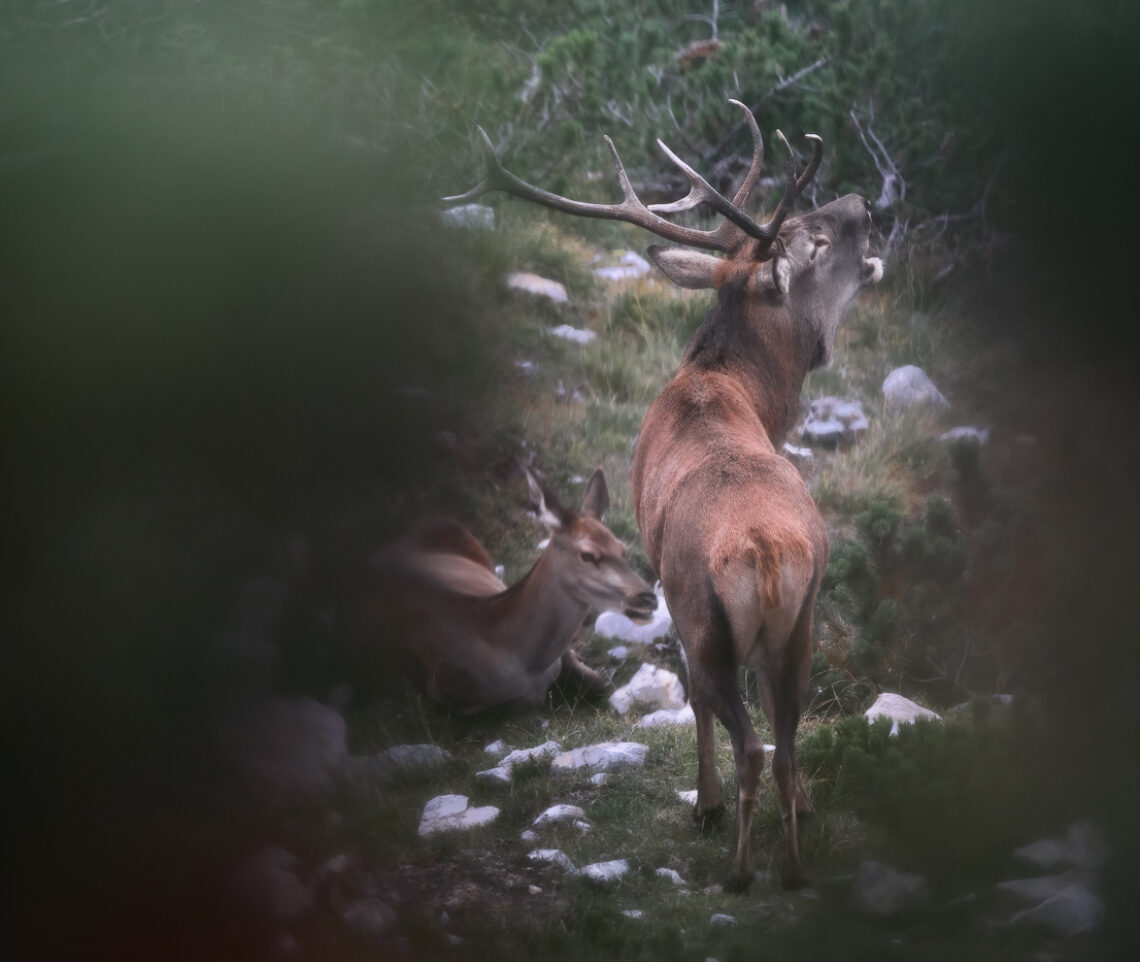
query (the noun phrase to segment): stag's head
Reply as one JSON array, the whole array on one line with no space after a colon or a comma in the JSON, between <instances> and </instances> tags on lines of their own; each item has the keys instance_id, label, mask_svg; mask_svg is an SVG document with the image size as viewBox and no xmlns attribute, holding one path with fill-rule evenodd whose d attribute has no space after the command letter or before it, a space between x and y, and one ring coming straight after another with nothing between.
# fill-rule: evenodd
<instances>
[{"instance_id":1,"label":"stag's head","mask_svg":"<svg viewBox=\"0 0 1140 962\"><path fill-rule=\"evenodd\" d=\"M788 218L793 204L813 178L822 159L822 140L809 133L814 155L802 173L797 173L794 155L782 132L775 132L785 151L786 185L778 206L766 222L760 225L743 210L763 168L764 145L755 117L742 102L731 100L744 114L754 142L751 168L732 201L725 197L659 140L658 145L687 178L691 188L685 197L673 203L645 206L636 195L612 141L607 137L624 200L616 204L597 204L568 199L526 183L502 167L486 134L480 129L487 158L487 177L468 193L444 199L453 203L465 202L489 190L501 190L554 209L581 216L619 220L634 224L685 248L650 247L651 258L678 285L689 288L717 288L719 299L781 305L811 352L810 366L818 366L829 361L838 325L860 287L879 281L884 270L880 259L867 256L872 218L866 201L850 194L804 215ZM691 210L704 203L725 218L717 228L708 231L679 225L660 215ZM722 257L711 256L689 248L717 251Z\"/></svg>"},{"instance_id":2,"label":"stag's head","mask_svg":"<svg viewBox=\"0 0 1140 962\"><path fill-rule=\"evenodd\" d=\"M602 470L597 470L588 483L580 508L576 510L563 507L554 495L542 485L530 470L524 468L529 488L530 506L551 536L544 555L553 565L563 589L574 600L596 611L619 611L637 623L646 623L652 619L657 603L657 597L648 584L630 567L625 546L605 525L603 519L609 504L608 488Z\"/></svg>"}]
</instances>

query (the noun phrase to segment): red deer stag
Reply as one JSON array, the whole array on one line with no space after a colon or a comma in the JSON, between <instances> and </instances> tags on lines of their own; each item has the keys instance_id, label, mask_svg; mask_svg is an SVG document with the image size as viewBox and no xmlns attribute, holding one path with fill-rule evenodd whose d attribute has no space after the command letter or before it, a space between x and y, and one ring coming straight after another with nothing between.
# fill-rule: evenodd
<instances>
[{"instance_id":1,"label":"red deer stag","mask_svg":"<svg viewBox=\"0 0 1140 962\"><path fill-rule=\"evenodd\" d=\"M479 541L457 521L446 519L424 522L403 538L380 549L371 559L367 589L356 611L349 638L359 660L389 667L392 661L409 661L430 697L468 713L496 707L523 709L539 707L561 671L582 688L598 687L602 678L579 660L569 646L590 610L618 610L640 623L651 619L657 602L654 592L628 565L625 547L602 522L610 500L604 475L600 469L590 478L579 511L565 508L526 470L532 508L550 533L549 543L530 571L509 589L495 573L491 559ZM397 658L369 658L379 637L388 637L398 650L383 653Z\"/></svg>"},{"instance_id":2,"label":"red deer stag","mask_svg":"<svg viewBox=\"0 0 1140 962\"><path fill-rule=\"evenodd\" d=\"M610 138L606 137L624 197L618 204L596 204L566 199L531 186L503 169L484 133L489 173L481 184L454 202L496 188L566 213L630 222L670 241L723 254L723 258L684 249L649 248L650 257L669 278L684 288L715 288L718 299L688 345L678 372L649 408L637 444L632 474L638 524L684 646L697 728L698 792L694 816L702 820L724 809L714 761L714 715L730 732L738 778L735 840L728 885L739 891L751 882L750 827L765 751L750 721L738 684L738 668L745 665L755 671L759 699L775 737L773 769L783 813L787 852L782 876L787 887L804 882L797 822L812 811L798 774L794 739L809 680L813 608L830 549L826 527L799 474L779 452L798 415L803 381L808 371L828 362L839 324L860 288L882 278L882 261L867 256L871 220L866 200L850 194L802 216L788 217L791 207L815 174L822 156L822 140L812 134L813 157L799 177L790 145L776 132L787 154L786 185L778 207L765 224L756 223L743 208L760 175L765 150L755 118L742 103L730 101L744 112L754 140L751 169L731 202L658 140L658 144L692 184L688 195L675 203L647 207L637 198ZM678 225L658 215L690 210L704 202L726 219L709 231Z\"/></svg>"}]
</instances>

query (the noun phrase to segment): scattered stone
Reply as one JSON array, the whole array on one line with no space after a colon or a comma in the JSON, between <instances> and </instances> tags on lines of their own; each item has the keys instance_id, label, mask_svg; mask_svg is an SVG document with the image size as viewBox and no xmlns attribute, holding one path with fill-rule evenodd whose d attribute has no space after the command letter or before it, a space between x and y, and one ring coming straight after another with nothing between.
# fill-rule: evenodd
<instances>
[{"instance_id":1,"label":"scattered stone","mask_svg":"<svg viewBox=\"0 0 1140 962\"><path fill-rule=\"evenodd\" d=\"M698 796L698 791L695 789L691 790L680 790L676 791L677 797L684 803L695 806Z\"/></svg>"},{"instance_id":2,"label":"scattered stone","mask_svg":"<svg viewBox=\"0 0 1140 962\"><path fill-rule=\"evenodd\" d=\"M900 724L910 724L920 718L924 718L935 721L942 721L941 716L898 694L884 692L880 694L873 705L864 714L869 722L874 722L877 718L884 717L892 721L891 736L897 736Z\"/></svg>"},{"instance_id":3,"label":"scattered stone","mask_svg":"<svg viewBox=\"0 0 1140 962\"><path fill-rule=\"evenodd\" d=\"M595 633L607 638L612 638L631 644L649 644L660 638L667 636L673 624L664 596L663 590L659 585L654 589L657 596L657 605L650 622L643 625L637 624L619 612L604 612L597 617L594 627Z\"/></svg>"},{"instance_id":4,"label":"scattered stone","mask_svg":"<svg viewBox=\"0 0 1140 962\"><path fill-rule=\"evenodd\" d=\"M537 895L542 894L543 890L541 887L533 884L528 885L528 890L529 894L533 895Z\"/></svg>"},{"instance_id":5,"label":"scattered stone","mask_svg":"<svg viewBox=\"0 0 1140 962\"><path fill-rule=\"evenodd\" d=\"M675 710L667 709L660 709L645 716L635 724L634 728L650 728L665 725L695 725L695 716L691 704L686 704L683 708Z\"/></svg>"},{"instance_id":6,"label":"scattered stone","mask_svg":"<svg viewBox=\"0 0 1140 962\"><path fill-rule=\"evenodd\" d=\"M599 772L591 777L589 780L590 783L598 787L603 787L609 782L609 774L605 772Z\"/></svg>"},{"instance_id":7,"label":"scattered stone","mask_svg":"<svg viewBox=\"0 0 1140 962\"><path fill-rule=\"evenodd\" d=\"M625 661L629 655L629 649L623 645L619 645L609 650L608 654L610 658L616 661Z\"/></svg>"},{"instance_id":8,"label":"scattered stone","mask_svg":"<svg viewBox=\"0 0 1140 962\"><path fill-rule=\"evenodd\" d=\"M259 849L234 870L231 880L231 886L238 903L253 915L280 925L291 924L303 918L311 911L314 901L313 894L298 876L299 861L296 855L277 845L268 845Z\"/></svg>"},{"instance_id":9,"label":"scattered stone","mask_svg":"<svg viewBox=\"0 0 1140 962\"><path fill-rule=\"evenodd\" d=\"M939 440L947 442L972 443L980 446L986 444L990 433L989 429L969 426L961 426L948 430L939 436Z\"/></svg>"},{"instance_id":10,"label":"scattered stone","mask_svg":"<svg viewBox=\"0 0 1140 962\"><path fill-rule=\"evenodd\" d=\"M661 867L654 872L656 876L669 880L675 886L684 888L687 884L679 873L672 869Z\"/></svg>"},{"instance_id":11,"label":"scattered stone","mask_svg":"<svg viewBox=\"0 0 1140 962\"><path fill-rule=\"evenodd\" d=\"M929 405L942 411L950 407L949 401L944 397L921 368L913 365L907 365L896 369L886 376L882 386L885 402L888 407L908 408L923 405Z\"/></svg>"},{"instance_id":12,"label":"scattered stone","mask_svg":"<svg viewBox=\"0 0 1140 962\"><path fill-rule=\"evenodd\" d=\"M566 771L586 768L607 771L630 767L639 767L644 764L648 753L648 746L640 743L622 742L612 742L593 745L578 749L558 755L552 763L552 771Z\"/></svg>"},{"instance_id":13,"label":"scattered stone","mask_svg":"<svg viewBox=\"0 0 1140 962\"><path fill-rule=\"evenodd\" d=\"M493 768L475 772L476 779L485 783L495 785L510 785L512 780L511 770L503 766L499 766Z\"/></svg>"},{"instance_id":14,"label":"scattered stone","mask_svg":"<svg viewBox=\"0 0 1140 962\"><path fill-rule=\"evenodd\" d=\"M587 329L576 328L570 325L564 324L558 326L550 331L553 336L580 344L587 344L593 341L597 337L596 333Z\"/></svg>"},{"instance_id":15,"label":"scattered stone","mask_svg":"<svg viewBox=\"0 0 1140 962\"><path fill-rule=\"evenodd\" d=\"M630 868L627 859L618 859L609 861L591 864L584 867L579 871L582 876L594 882L605 883L615 881L628 873Z\"/></svg>"},{"instance_id":16,"label":"scattered stone","mask_svg":"<svg viewBox=\"0 0 1140 962\"><path fill-rule=\"evenodd\" d=\"M304 698L277 698L258 701L230 720L221 733L228 754L236 760L244 777L247 796L257 809L269 813L278 813L297 806L321 806L330 804L336 782L345 772L348 761L345 720L339 713L315 700Z\"/></svg>"},{"instance_id":17,"label":"scattered stone","mask_svg":"<svg viewBox=\"0 0 1140 962\"><path fill-rule=\"evenodd\" d=\"M410 774L427 773L439 769L454 757L451 753L437 746L426 744L410 744L391 747L372 756L354 757L350 764L355 777L367 779L375 783L384 784L397 777Z\"/></svg>"},{"instance_id":18,"label":"scattered stone","mask_svg":"<svg viewBox=\"0 0 1140 962\"><path fill-rule=\"evenodd\" d=\"M345 909L342 915L342 923L347 931L372 943L385 943L393 935L397 920L395 912L389 905L377 898L362 898L351 902Z\"/></svg>"},{"instance_id":19,"label":"scattered stone","mask_svg":"<svg viewBox=\"0 0 1140 962\"><path fill-rule=\"evenodd\" d=\"M647 275L651 270L651 265L643 257L632 251L626 251L620 258L617 266L608 266L594 269L594 273L605 280L618 281L635 279Z\"/></svg>"},{"instance_id":20,"label":"scattered stone","mask_svg":"<svg viewBox=\"0 0 1140 962\"><path fill-rule=\"evenodd\" d=\"M1065 864L1084 869L1097 869L1106 864L1111 854L1108 841L1102 830L1091 821L1079 821L1070 826L1065 837L1041 840L1016 850L1014 855L1047 869Z\"/></svg>"},{"instance_id":21,"label":"scattered stone","mask_svg":"<svg viewBox=\"0 0 1140 962\"><path fill-rule=\"evenodd\" d=\"M709 924L715 927L730 927L738 924L736 918L726 914L720 913L714 913L709 920Z\"/></svg>"},{"instance_id":22,"label":"scattered stone","mask_svg":"<svg viewBox=\"0 0 1140 962\"><path fill-rule=\"evenodd\" d=\"M686 702L683 687L677 675L670 671L650 664L643 664L627 685L614 692L609 699L610 705L620 714L625 715L635 706L648 710L666 709L677 710L685 707Z\"/></svg>"},{"instance_id":23,"label":"scattered stone","mask_svg":"<svg viewBox=\"0 0 1140 962\"><path fill-rule=\"evenodd\" d=\"M833 397L826 397L814 400L810 404L808 417L801 431L801 436L810 443L825 447L835 447L842 443L852 443L868 429L868 422L860 405L856 402Z\"/></svg>"},{"instance_id":24,"label":"scattered stone","mask_svg":"<svg viewBox=\"0 0 1140 962\"><path fill-rule=\"evenodd\" d=\"M925 879L918 875L900 872L880 863L865 860L860 866L855 878L852 902L855 908L867 914L882 917L890 917L917 906L928 900L930 896L929 887Z\"/></svg>"},{"instance_id":25,"label":"scattered stone","mask_svg":"<svg viewBox=\"0 0 1140 962\"><path fill-rule=\"evenodd\" d=\"M547 863L560 867L570 874L576 874L580 872L565 853L557 849L535 849L528 853L529 861Z\"/></svg>"},{"instance_id":26,"label":"scattered stone","mask_svg":"<svg viewBox=\"0 0 1140 962\"><path fill-rule=\"evenodd\" d=\"M1032 878L1006 881L997 885L998 891L1012 895L1026 902L1039 903L1056 896L1069 887L1077 883L1076 877L1070 873L1046 876Z\"/></svg>"},{"instance_id":27,"label":"scattered stone","mask_svg":"<svg viewBox=\"0 0 1140 962\"><path fill-rule=\"evenodd\" d=\"M632 919L640 919L644 917L644 913L642 910L634 909L627 910L623 910L621 914L626 917Z\"/></svg>"},{"instance_id":28,"label":"scattered stone","mask_svg":"<svg viewBox=\"0 0 1140 962\"><path fill-rule=\"evenodd\" d=\"M1105 904L1093 893L1082 885L1074 884L1033 908L1017 913L1009 923L1014 926L1024 925L1041 926L1063 936L1070 937L1094 930L1102 924L1105 916Z\"/></svg>"},{"instance_id":29,"label":"scattered stone","mask_svg":"<svg viewBox=\"0 0 1140 962\"><path fill-rule=\"evenodd\" d=\"M441 220L444 225L449 227L479 231L493 231L495 227L495 213L493 208L478 204L463 204L441 211Z\"/></svg>"},{"instance_id":30,"label":"scattered stone","mask_svg":"<svg viewBox=\"0 0 1140 962\"><path fill-rule=\"evenodd\" d=\"M535 844L539 839L538 834L533 831L528 829L520 833L520 839L527 844Z\"/></svg>"},{"instance_id":31,"label":"scattered stone","mask_svg":"<svg viewBox=\"0 0 1140 962\"><path fill-rule=\"evenodd\" d=\"M562 822L586 819L586 813L579 807L566 804L559 804L550 807L538 815L532 824L536 827Z\"/></svg>"},{"instance_id":32,"label":"scattered stone","mask_svg":"<svg viewBox=\"0 0 1140 962\"><path fill-rule=\"evenodd\" d=\"M794 459L809 460L814 456L811 448L795 446L786 441L783 446L784 453Z\"/></svg>"},{"instance_id":33,"label":"scattered stone","mask_svg":"<svg viewBox=\"0 0 1140 962\"><path fill-rule=\"evenodd\" d=\"M540 745L527 749L518 749L511 752L501 759L500 766L509 770L518 765L554 757L561 753L562 749L558 742L550 740Z\"/></svg>"},{"instance_id":34,"label":"scattered stone","mask_svg":"<svg viewBox=\"0 0 1140 962\"><path fill-rule=\"evenodd\" d=\"M420 837L443 831L465 830L490 824L498 817L500 810L493 806L487 806L475 808L470 807L467 796L459 795L442 795L429 800L425 806L418 830Z\"/></svg>"},{"instance_id":35,"label":"scattered stone","mask_svg":"<svg viewBox=\"0 0 1140 962\"><path fill-rule=\"evenodd\" d=\"M516 368L528 375L536 373L537 368L534 362L527 360L516 360L515 363Z\"/></svg>"},{"instance_id":36,"label":"scattered stone","mask_svg":"<svg viewBox=\"0 0 1140 962\"><path fill-rule=\"evenodd\" d=\"M547 279L530 272L515 272L507 275L506 282L508 288L548 299L556 303L569 303L569 299L565 288L561 283Z\"/></svg>"},{"instance_id":37,"label":"scattered stone","mask_svg":"<svg viewBox=\"0 0 1140 962\"><path fill-rule=\"evenodd\" d=\"M319 904L339 912L360 893L360 888L363 875L363 861L359 858L343 852L326 860L315 873L312 887Z\"/></svg>"},{"instance_id":38,"label":"scattered stone","mask_svg":"<svg viewBox=\"0 0 1140 962\"><path fill-rule=\"evenodd\" d=\"M483 747L484 753L496 758L502 757L510 752L510 747L504 740L499 739Z\"/></svg>"}]
</instances>

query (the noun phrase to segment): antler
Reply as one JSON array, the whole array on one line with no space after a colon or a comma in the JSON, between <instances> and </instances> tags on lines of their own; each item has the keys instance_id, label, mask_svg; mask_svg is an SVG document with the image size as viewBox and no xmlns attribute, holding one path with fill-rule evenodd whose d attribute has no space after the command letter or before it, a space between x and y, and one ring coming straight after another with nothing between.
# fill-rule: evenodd
<instances>
[{"instance_id":1,"label":"antler","mask_svg":"<svg viewBox=\"0 0 1140 962\"><path fill-rule=\"evenodd\" d=\"M724 252L732 250L734 238L729 224L735 225L748 235L769 245L773 242L792 205L816 173L822 158L822 140L812 133L806 137L813 142L813 158L797 179L793 151L781 132L775 132L787 152L787 185L778 207L766 224L757 224L742 209L759 176L764 156L764 146L758 126L749 108L739 101L729 100L745 113L753 138L753 159L748 175L732 201L723 196L661 141L656 142L669 159L685 174L691 185L689 192L683 199L667 204L646 206L637 197L613 142L607 135L604 139L610 150L623 195L622 203L600 204L574 200L554 194L523 181L503 167L487 134L480 126L476 128L483 142L487 165L487 176L475 187L463 194L443 198L445 203L463 203L489 191L500 190L553 209L580 216L623 221L643 228L665 239L689 246ZM705 202L727 219L715 229L707 231L677 225L657 214L689 210Z\"/></svg>"}]
</instances>

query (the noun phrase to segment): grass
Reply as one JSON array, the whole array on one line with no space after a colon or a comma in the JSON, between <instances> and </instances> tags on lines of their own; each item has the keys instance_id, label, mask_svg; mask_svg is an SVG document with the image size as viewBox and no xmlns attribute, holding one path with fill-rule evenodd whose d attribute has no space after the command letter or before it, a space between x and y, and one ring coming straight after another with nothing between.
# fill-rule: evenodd
<instances>
[{"instance_id":1,"label":"grass","mask_svg":"<svg viewBox=\"0 0 1140 962\"><path fill-rule=\"evenodd\" d=\"M1033 713L920 727L893 740L854 717L886 682L939 709L966 698L958 689L917 684L905 659L921 648L910 633L935 611L952 617L930 637L954 637L971 626L958 620L974 544L993 568L1019 499L1007 490L987 496L978 522L961 516L962 464L936 436L954 424L946 414L884 410L879 385L898 363L917 363L949 388L988 376L1000 359L974 356L950 306L920 315L907 307L905 290L887 284L862 301L840 330L832 365L808 377L804 398L835 394L861 402L871 425L855 446L816 453L804 475L832 531L833 565L818 608L815 698L798 734L803 772L818 815L803 828L802 843L815 883L807 893L784 893L778 883L784 845L781 816L768 772L754 821L753 850L758 879L744 899L720 891L728 860L736 770L725 731L717 729L717 766L730 806L725 822L701 831L675 792L695 787L696 755L692 729L638 730L603 706L553 695L548 711L527 717L453 718L412 692L354 715L350 727L360 752L404 741L430 741L455 753L455 762L424 780L401 783L356 810L373 855L431 879L449 873L438 894L423 894L421 951L474 959L529 956L694 959L754 958L758 947L779 958L860 958L895 950L926 960L966 956L982 959L1032 958L1042 946L1035 937L988 929L983 921L1010 913L993 898L993 884L1015 872L1009 856L1016 845L1061 829L1073 811L1046 776L1043 729ZM598 235L573 236L561 223L522 222L509 202L496 235L470 238L468 271L501 274L515 265L565 282L572 305L551 305L497 292L506 356L532 366L505 379L484 410L478 435L488 449L532 457L565 500L575 500L593 467L605 468L613 501L607 520L647 575L631 503L627 471L644 409L671 374L709 302L708 296L675 291L654 277L608 286L593 278ZM616 773L601 789L537 764L519 772L510 788L489 788L473 772L490 765L481 747L498 738L523 748L554 738L566 749L612 739L644 741L651 749L644 769ZM504 475L457 502L513 581L533 562L540 531L521 516L521 482ZM929 908L888 922L868 921L849 907L850 877L868 857L927 875L936 896ZM502 810L495 826L466 835L424 840L413 837L414 823L427 797L456 790ZM533 846L561 848L576 865L628 858L631 874L605 891L525 859ZM684 674L675 642L615 662L608 653L613 644L586 631L582 640L583 657L623 684L645 658ZM593 828L585 835L569 825L543 829L537 844L518 838L544 808L562 801L583 807ZM567 344L548 335L560 322L587 328L599 335L590 345ZM457 949L436 946L440 911L463 942ZM1080 941L1049 947L1058 959L1079 958L1097 946ZM689 885L685 894L654 874L660 866L677 870ZM738 924L722 929L709 924L713 913L733 915ZM487 894L464 903L463 886L472 882ZM751 710L762 739L772 738L755 703ZM885 676L866 668L884 657Z\"/></svg>"}]
</instances>

